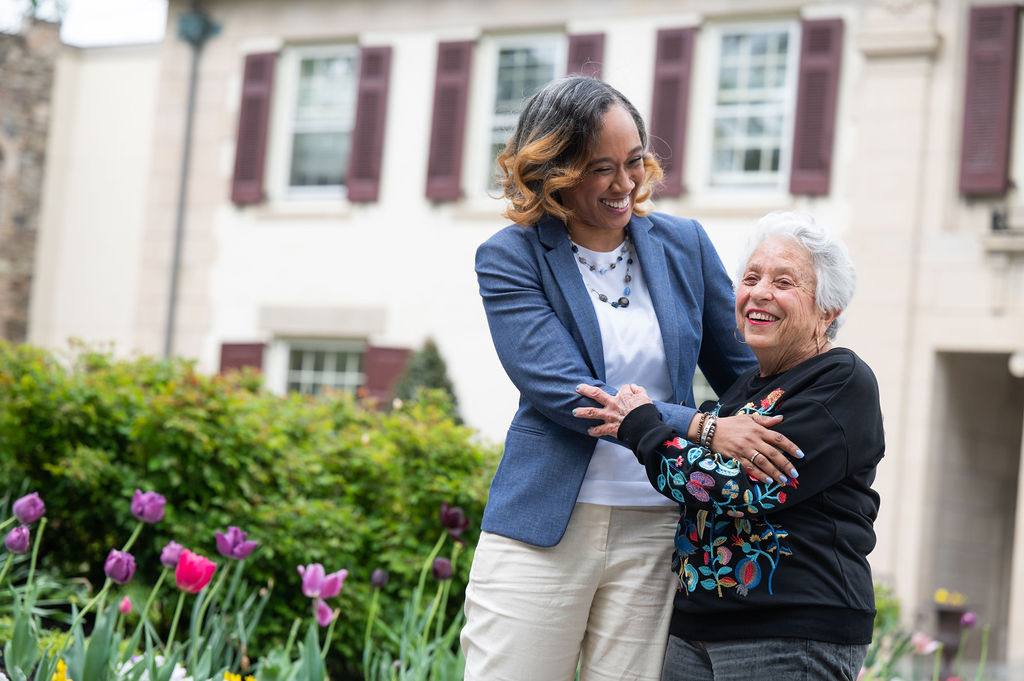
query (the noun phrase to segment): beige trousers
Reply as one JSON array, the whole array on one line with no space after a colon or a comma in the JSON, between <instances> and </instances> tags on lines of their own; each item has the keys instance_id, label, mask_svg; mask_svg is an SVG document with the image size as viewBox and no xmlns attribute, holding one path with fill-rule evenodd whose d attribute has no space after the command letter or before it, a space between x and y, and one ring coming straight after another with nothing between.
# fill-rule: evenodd
<instances>
[{"instance_id":1,"label":"beige trousers","mask_svg":"<svg viewBox=\"0 0 1024 681\"><path fill-rule=\"evenodd\" d=\"M614 507L577 503L562 541L552 548L539 548L487 532L481 534L472 565L465 603L467 622L460 636L466 659L466 681L572 681L579 664L581 681L660 680L676 580L671 571L671 556L678 509L663 507Z\"/></svg>"}]
</instances>

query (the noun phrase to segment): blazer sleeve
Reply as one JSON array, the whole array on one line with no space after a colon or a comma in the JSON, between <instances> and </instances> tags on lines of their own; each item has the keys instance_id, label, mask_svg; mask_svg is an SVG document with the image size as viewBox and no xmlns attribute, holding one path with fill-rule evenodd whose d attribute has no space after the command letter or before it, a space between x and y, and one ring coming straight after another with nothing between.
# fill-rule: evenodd
<instances>
[{"instance_id":1,"label":"blazer sleeve","mask_svg":"<svg viewBox=\"0 0 1024 681\"><path fill-rule=\"evenodd\" d=\"M719 396L723 394L741 374L756 365L756 358L747 346L739 342L734 334L736 329L735 308L735 292L732 281L724 267L722 261L704 229L698 223L698 238L700 246L704 291L702 316L703 328L698 364L710 384Z\"/></svg>"},{"instance_id":2,"label":"blazer sleeve","mask_svg":"<svg viewBox=\"0 0 1024 681\"><path fill-rule=\"evenodd\" d=\"M495 350L508 376L524 398L547 418L560 426L582 433L597 422L572 417L572 409L590 403L574 392L580 383L595 385L614 395L618 390L597 379L568 330L558 317L546 292L539 262L527 240L504 231L497 234L479 247L476 256L476 271L482 299Z\"/></svg>"}]
</instances>

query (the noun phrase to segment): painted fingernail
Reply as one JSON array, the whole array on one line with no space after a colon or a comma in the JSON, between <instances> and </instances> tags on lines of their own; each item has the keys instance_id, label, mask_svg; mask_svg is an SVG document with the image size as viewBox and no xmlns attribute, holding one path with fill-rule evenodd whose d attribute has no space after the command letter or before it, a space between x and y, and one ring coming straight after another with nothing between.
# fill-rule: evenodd
<instances>
[{"instance_id":1,"label":"painted fingernail","mask_svg":"<svg viewBox=\"0 0 1024 681\"><path fill-rule=\"evenodd\" d=\"M785 475L780 475L779 478L779 482L785 484L789 481L788 480Z\"/></svg>"},{"instance_id":2,"label":"painted fingernail","mask_svg":"<svg viewBox=\"0 0 1024 681\"><path fill-rule=\"evenodd\" d=\"M584 386L584 384L580 384L576 386L576 391L579 392Z\"/></svg>"},{"instance_id":3,"label":"painted fingernail","mask_svg":"<svg viewBox=\"0 0 1024 681\"><path fill-rule=\"evenodd\" d=\"M798 473L796 469L792 468L789 472L790 474L793 478L797 478L798 477Z\"/></svg>"},{"instance_id":4,"label":"painted fingernail","mask_svg":"<svg viewBox=\"0 0 1024 681\"><path fill-rule=\"evenodd\" d=\"M578 409L579 408L573 408L572 411L572 415L575 416L576 416Z\"/></svg>"},{"instance_id":5,"label":"painted fingernail","mask_svg":"<svg viewBox=\"0 0 1024 681\"><path fill-rule=\"evenodd\" d=\"M804 458L805 455L804 454L801 450L797 449L795 455L796 453L797 458Z\"/></svg>"}]
</instances>

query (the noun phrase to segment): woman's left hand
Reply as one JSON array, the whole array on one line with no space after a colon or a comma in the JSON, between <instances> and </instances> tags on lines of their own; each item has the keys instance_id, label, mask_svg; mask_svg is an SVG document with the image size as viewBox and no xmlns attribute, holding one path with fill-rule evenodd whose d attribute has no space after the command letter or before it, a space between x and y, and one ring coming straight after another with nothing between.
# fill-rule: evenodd
<instances>
[{"instance_id":1,"label":"woman's left hand","mask_svg":"<svg viewBox=\"0 0 1024 681\"><path fill-rule=\"evenodd\" d=\"M587 433L595 437L608 436L617 437L619 427L627 414L635 408L653 402L642 386L627 384L619 388L617 395L611 395L598 387L583 384L578 386L576 392L599 403L602 407L580 407L573 410L573 416L585 419L594 419L604 421L602 425L591 427Z\"/></svg>"}]
</instances>

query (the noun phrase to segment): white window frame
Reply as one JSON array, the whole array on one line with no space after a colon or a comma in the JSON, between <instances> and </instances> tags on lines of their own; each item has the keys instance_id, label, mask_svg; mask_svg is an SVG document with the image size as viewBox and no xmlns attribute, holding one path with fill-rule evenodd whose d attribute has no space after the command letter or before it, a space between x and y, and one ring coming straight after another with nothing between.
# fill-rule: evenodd
<instances>
[{"instance_id":1,"label":"white window frame","mask_svg":"<svg viewBox=\"0 0 1024 681\"><path fill-rule=\"evenodd\" d=\"M800 23L794 20L790 21L752 22L720 24L707 27L707 36L713 56L714 69L710 73L707 88L708 115L707 120L707 148L703 156L703 165L706 170L706 187L709 192L724 191L733 191L738 188L768 192L787 191L791 166L799 65ZM787 68L783 86L784 98L772 110L782 114L782 128L780 132L779 167L775 173L753 172L720 173L715 170L715 154L716 150L715 133L718 119L725 107L718 103L718 84L722 66L722 43L725 35L737 33L750 34L768 32L787 32ZM750 104L736 107L741 114L750 109Z\"/></svg>"},{"instance_id":2,"label":"white window frame","mask_svg":"<svg viewBox=\"0 0 1024 681\"><path fill-rule=\"evenodd\" d=\"M347 196L347 185L339 185L296 187L290 185L291 166L301 64L304 59L313 58L342 57L353 58L355 62L352 107L350 124L354 125L356 109L358 102L358 71L359 49L354 43L331 44L285 47L281 52L276 71L270 134L268 192L271 199L298 200L336 199Z\"/></svg>"},{"instance_id":3,"label":"white window frame","mask_svg":"<svg viewBox=\"0 0 1024 681\"><path fill-rule=\"evenodd\" d=\"M360 355L359 363L364 364L366 345L364 341L348 339L316 339L290 338L276 340L270 343L265 370L268 387L275 393L284 394L291 392L290 387L294 378L298 378L301 384L326 386L336 390L347 390L353 392L359 387L365 385L366 380L365 367L353 369L350 358L347 366L339 370L332 358L325 364L332 369L315 372L311 365L303 367L296 376L290 365L292 351L340 353L356 354ZM337 381L316 380L318 375L335 377L342 376L348 377L340 387L336 385ZM314 394L305 390L299 389L305 394ZM310 354L305 364L312 361Z\"/></svg>"},{"instance_id":4,"label":"white window frame","mask_svg":"<svg viewBox=\"0 0 1024 681\"><path fill-rule=\"evenodd\" d=\"M499 116L495 111L497 91L497 76L501 49L542 46L552 51L553 67L553 79L565 76L568 38L564 32L543 32L517 35L483 36L480 40L479 56L473 67L471 92L478 93L471 102L467 126L470 133L467 139L467 148L471 150L465 157L465 172L467 190L474 196L483 199L500 194L494 185L497 170L490 153ZM511 124L515 125L515 117L509 116ZM493 212L493 203L488 201L487 205Z\"/></svg>"}]
</instances>

